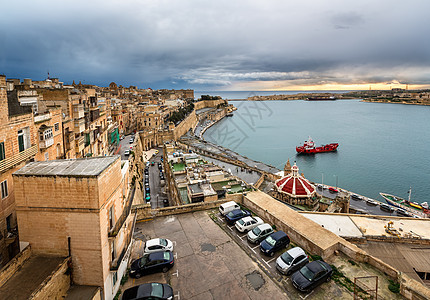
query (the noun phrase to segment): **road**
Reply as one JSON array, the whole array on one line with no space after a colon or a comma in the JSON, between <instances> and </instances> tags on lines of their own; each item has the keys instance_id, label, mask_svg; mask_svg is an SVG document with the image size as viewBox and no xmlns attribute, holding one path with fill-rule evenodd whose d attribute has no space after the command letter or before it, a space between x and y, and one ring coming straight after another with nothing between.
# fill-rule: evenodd
<instances>
[{"instance_id":1,"label":"road","mask_svg":"<svg viewBox=\"0 0 430 300\"><path fill-rule=\"evenodd\" d=\"M158 163L161 162L162 155L163 151L162 148L155 148L160 152L149 159L150 165L148 168L149 172L149 182L151 198L150 203L152 209L164 207L163 200L168 199L167 195L165 191L165 182L160 179L160 171L158 167ZM154 162L154 165L151 163ZM164 169L163 172L164 175Z\"/></svg>"}]
</instances>

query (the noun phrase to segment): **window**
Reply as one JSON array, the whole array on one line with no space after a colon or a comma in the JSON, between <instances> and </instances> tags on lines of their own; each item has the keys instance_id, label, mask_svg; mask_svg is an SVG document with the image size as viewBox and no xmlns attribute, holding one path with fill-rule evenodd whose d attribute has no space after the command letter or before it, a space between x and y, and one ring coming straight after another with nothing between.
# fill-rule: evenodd
<instances>
[{"instance_id":1,"label":"window","mask_svg":"<svg viewBox=\"0 0 430 300\"><path fill-rule=\"evenodd\" d=\"M12 228L12 214L10 214L6 219L7 231L10 232Z\"/></svg>"},{"instance_id":2,"label":"window","mask_svg":"<svg viewBox=\"0 0 430 300\"><path fill-rule=\"evenodd\" d=\"M4 142L1 142L0 145L0 160L6 159L5 158L5 151Z\"/></svg>"},{"instance_id":3,"label":"window","mask_svg":"<svg viewBox=\"0 0 430 300\"><path fill-rule=\"evenodd\" d=\"M58 131L59 129L59 123L55 123L54 126L55 131Z\"/></svg>"},{"instance_id":4,"label":"window","mask_svg":"<svg viewBox=\"0 0 430 300\"><path fill-rule=\"evenodd\" d=\"M111 244L111 260L114 261L116 257L115 240L113 240Z\"/></svg>"},{"instance_id":5,"label":"window","mask_svg":"<svg viewBox=\"0 0 430 300\"><path fill-rule=\"evenodd\" d=\"M114 208L112 205L109 210L109 227L111 230L114 225Z\"/></svg>"},{"instance_id":6,"label":"window","mask_svg":"<svg viewBox=\"0 0 430 300\"><path fill-rule=\"evenodd\" d=\"M49 159L49 154L47 151L44 156L45 156L45 161L48 161Z\"/></svg>"},{"instance_id":7,"label":"window","mask_svg":"<svg viewBox=\"0 0 430 300\"><path fill-rule=\"evenodd\" d=\"M117 281L117 272L116 270L113 274L113 287L114 287Z\"/></svg>"},{"instance_id":8,"label":"window","mask_svg":"<svg viewBox=\"0 0 430 300\"><path fill-rule=\"evenodd\" d=\"M0 183L1 193L1 195L2 199L6 198L8 195L7 180L4 180L4 181Z\"/></svg>"}]
</instances>

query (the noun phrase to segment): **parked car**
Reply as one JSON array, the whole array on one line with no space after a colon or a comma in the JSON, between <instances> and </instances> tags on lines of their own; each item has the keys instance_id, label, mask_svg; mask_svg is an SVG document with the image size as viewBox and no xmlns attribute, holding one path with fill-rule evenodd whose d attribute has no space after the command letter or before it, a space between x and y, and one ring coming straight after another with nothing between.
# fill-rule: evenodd
<instances>
[{"instance_id":1,"label":"parked car","mask_svg":"<svg viewBox=\"0 0 430 300\"><path fill-rule=\"evenodd\" d=\"M124 151L124 155L127 156L131 155L130 154L130 149L129 151L128 149Z\"/></svg>"},{"instance_id":2,"label":"parked car","mask_svg":"<svg viewBox=\"0 0 430 300\"><path fill-rule=\"evenodd\" d=\"M329 187L329 191L333 193L338 193L339 192L338 189L332 188L334 187Z\"/></svg>"},{"instance_id":3,"label":"parked car","mask_svg":"<svg viewBox=\"0 0 430 300\"><path fill-rule=\"evenodd\" d=\"M149 167L150 166L150 162L146 162L146 167Z\"/></svg>"},{"instance_id":4,"label":"parked car","mask_svg":"<svg viewBox=\"0 0 430 300\"><path fill-rule=\"evenodd\" d=\"M250 217L245 217L235 222L235 226L239 232L246 232L253 229L253 228L264 223L262 219L258 217L248 216Z\"/></svg>"},{"instance_id":5,"label":"parked car","mask_svg":"<svg viewBox=\"0 0 430 300\"><path fill-rule=\"evenodd\" d=\"M151 188L147 187L145 188L145 192L149 194L150 193L150 189Z\"/></svg>"},{"instance_id":6,"label":"parked car","mask_svg":"<svg viewBox=\"0 0 430 300\"><path fill-rule=\"evenodd\" d=\"M226 221L229 225L233 225L236 221L244 217L249 216L251 215L249 211L247 211L240 209L235 209L227 214L225 217Z\"/></svg>"},{"instance_id":7,"label":"parked car","mask_svg":"<svg viewBox=\"0 0 430 300\"><path fill-rule=\"evenodd\" d=\"M168 207L169 206L169 202L168 199L163 199L163 203L164 207Z\"/></svg>"},{"instance_id":8,"label":"parked car","mask_svg":"<svg viewBox=\"0 0 430 300\"><path fill-rule=\"evenodd\" d=\"M122 300L146 300L153 299L168 300L172 300L174 296L173 295L173 290L171 286L167 284L159 283L146 283L126 289L122 295Z\"/></svg>"},{"instance_id":9,"label":"parked car","mask_svg":"<svg viewBox=\"0 0 430 300\"><path fill-rule=\"evenodd\" d=\"M145 199L147 202L151 200L151 198L150 194L146 194Z\"/></svg>"},{"instance_id":10,"label":"parked car","mask_svg":"<svg viewBox=\"0 0 430 300\"><path fill-rule=\"evenodd\" d=\"M170 240L162 238L157 238L146 241L144 249L145 254L146 253L150 253L164 251L173 251L173 244Z\"/></svg>"},{"instance_id":11,"label":"parked car","mask_svg":"<svg viewBox=\"0 0 430 300\"><path fill-rule=\"evenodd\" d=\"M277 231L268 236L265 240L260 243L260 251L269 256L273 256L275 252L279 250L288 246L290 242L290 240L288 236L285 232L281 231Z\"/></svg>"},{"instance_id":12,"label":"parked car","mask_svg":"<svg viewBox=\"0 0 430 300\"><path fill-rule=\"evenodd\" d=\"M161 171L162 167L162 164L160 163L158 163L158 167Z\"/></svg>"},{"instance_id":13,"label":"parked car","mask_svg":"<svg viewBox=\"0 0 430 300\"><path fill-rule=\"evenodd\" d=\"M238 209L240 209L240 207L237 203L233 201L229 201L229 202L224 203L220 205L219 210L221 214L222 215L224 216L233 210Z\"/></svg>"},{"instance_id":14,"label":"parked car","mask_svg":"<svg viewBox=\"0 0 430 300\"><path fill-rule=\"evenodd\" d=\"M303 292L308 292L321 284L321 283L330 281L333 271L329 264L321 260L317 260L309 263L303 267L298 271L297 271L291 276L291 280L294 287Z\"/></svg>"},{"instance_id":15,"label":"parked car","mask_svg":"<svg viewBox=\"0 0 430 300\"><path fill-rule=\"evenodd\" d=\"M309 258L301 247L295 247L285 252L277 258L276 263L276 267L279 272L285 275L289 275L301 268L309 262Z\"/></svg>"},{"instance_id":16,"label":"parked car","mask_svg":"<svg viewBox=\"0 0 430 300\"><path fill-rule=\"evenodd\" d=\"M149 174L149 172L148 167L147 169L146 167L144 171L145 175Z\"/></svg>"},{"instance_id":17,"label":"parked car","mask_svg":"<svg viewBox=\"0 0 430 300\"><path fill-rule=\"evenodd\" d=\"M155 150L155 154L158 154L159 152L159 150Z\"/></svg>"},{"instance_id":18,"label":"parked car","mask_svg":"<svg viewBox=\"0 0 430 300\"><path fill-rule=\"evenodd\" d=\"M134 141L134 139L132 137L129 142L131 145Z\"/></svg>"},{"instance_id":19,"label":"parked car","mask_svg":"<svg viewBox=\"0 0 430 300\"><path fill-rule=\"evenodd\" d=\"M138 278L144 275L158 272L163 271L161 272L166 272L173 267L174 263L174 259L172 251L163 251L161 252L156 252L152 253L144 254L144 256L133 261L130 268L130 277Z\"/></svg>"},{"instance_id":20,"label":"parked car","mask_svg":"<svg viewBox=\"0 0 430 300\"><path fill-rule=\"evenodd\" d=\"M262 223L264 224L259 225L250 231L248 232L247 237L248 241L252 243L259 243L274 232L272 226L266 223Z\"/></svg>"}]
</instances>

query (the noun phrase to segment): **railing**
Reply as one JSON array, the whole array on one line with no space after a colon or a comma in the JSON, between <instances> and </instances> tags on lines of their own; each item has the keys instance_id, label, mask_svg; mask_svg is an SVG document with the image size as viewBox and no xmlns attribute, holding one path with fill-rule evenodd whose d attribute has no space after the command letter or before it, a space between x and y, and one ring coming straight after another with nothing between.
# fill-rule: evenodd
<instances>
[{"instance_id":1,"label":"railing","mask_svg":"<svg viewBox=\"0 0 430 300\"><path fill-rule=\"evenodd\" d=\"M35 156L38 151L38 149L37 145L34 145L29 148L25 149L24 151L20 152L12 157L11 158L7 158L1 161L0 162L0 173L2 173L7 170L14 167L14 166L31 158Z\"/></svg>"}]
</instances>

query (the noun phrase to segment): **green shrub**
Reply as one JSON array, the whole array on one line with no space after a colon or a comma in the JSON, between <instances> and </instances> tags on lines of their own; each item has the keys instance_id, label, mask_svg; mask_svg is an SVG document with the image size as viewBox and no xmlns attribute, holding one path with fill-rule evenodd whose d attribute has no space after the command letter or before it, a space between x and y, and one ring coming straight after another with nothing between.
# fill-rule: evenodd
<instances>
[{"instance_id":1,"label":"green shrub","mask_svg":"<svg viewBox=\"0 0 430 300\"><path fill-rule=\"evenodd\" d=\"M122 292L121 289L119 289L114 298L114 300L118 300L120 297Z\"/></svg>"},{"instance_id":2,"label":"green shrub","mask_svg":"<svg viewBox=\"0 0 430 300\"><path fill-rule=\"evenodd\" d=\"M391 292L395 293L399 293L400 291L400 284L396 282L392 281L394 280L389 280L389 284L388 288Z\"/></svg>"},{"instance_id":3,"label":"green shrub","mask_svg":"<svg viewBox=\"0 0 430 300\"><path fill-rule=\"evenodd\" d=\"M310 256L312 260L313 261L317 260L321 260L322 259L321 256L317 255L310 255Z\"/></svg>"},{"instance_id":4,"label":"green shrub","mask_svg":"<svg viewBox=\"0 0 430 300\"><path fill-rule=\"evenodd\" d=\"M349 263L354 266L354 265L358 265L357 264L356 262L352 260L348 260Z\"/></svg>"}]
</instances>

